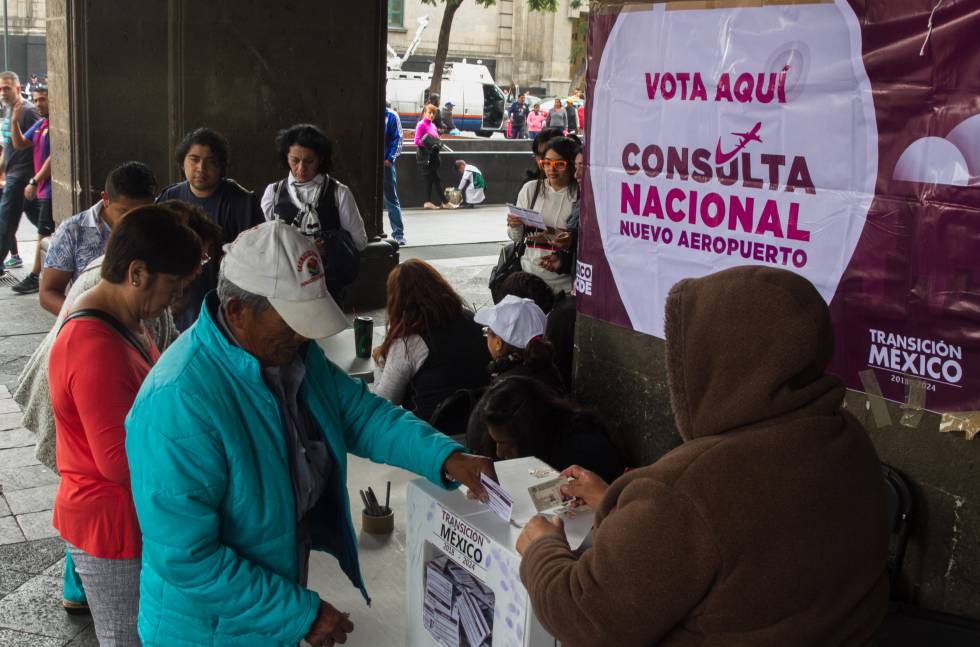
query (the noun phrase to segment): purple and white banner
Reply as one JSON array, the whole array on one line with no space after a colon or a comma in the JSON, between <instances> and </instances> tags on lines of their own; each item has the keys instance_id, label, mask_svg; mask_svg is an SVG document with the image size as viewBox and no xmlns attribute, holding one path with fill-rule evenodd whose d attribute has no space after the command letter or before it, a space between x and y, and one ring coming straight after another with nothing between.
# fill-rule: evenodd
<instances>
[{"instance_id":1,"label":"purple and white banner","mask_svg":"<svg viewBox=\"0 0 980 647\"><path fill-rule=\"evenodd\" d=\"M576 285L580 312L662 338L665 299L675 282L747 263L784 268L808 277L831 306L839 347L832 368L852 388L863 390L859 372L872 368L886 398L904 400L906 375L926 381L926 407L938 411L980 410L980 51L973 42L980 31L980 5L965 0L944 2L928 22L934 2L906 0L829 1L819 2L768 2L761 6L689 2L594 7L591 14L587 162Z\"/></svg>"}]
</instances>

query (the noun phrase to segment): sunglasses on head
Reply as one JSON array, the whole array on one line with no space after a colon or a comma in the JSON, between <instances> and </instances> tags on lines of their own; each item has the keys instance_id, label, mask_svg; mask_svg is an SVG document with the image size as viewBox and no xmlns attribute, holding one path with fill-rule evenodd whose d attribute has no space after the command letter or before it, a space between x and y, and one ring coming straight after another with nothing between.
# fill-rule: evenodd
<instances>
[{"instance_id":1,"label":"sunglasses on head","mask_svg":"<svg viewBox=\"0 0 980 647\"><path fill-rule=\"evenodd\" d=\"M542 159L538 160L538 164L541 169L546 169L549 167L555 170L560 171L565 171L568 167L568 162L564 160L554 160Z\"/></svg>"}]
</instances>

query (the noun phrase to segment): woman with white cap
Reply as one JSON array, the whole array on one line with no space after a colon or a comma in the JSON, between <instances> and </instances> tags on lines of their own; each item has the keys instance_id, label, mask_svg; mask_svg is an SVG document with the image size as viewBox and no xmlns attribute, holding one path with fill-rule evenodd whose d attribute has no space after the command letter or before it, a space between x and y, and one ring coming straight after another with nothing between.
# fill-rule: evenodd
<instances>
[{"instance_id":1,"label":"woman with white cap","mask_svg":"<svg viewBox=\"0 0 980 647\"><path fill-rule=\"evenodd\" d=\"M490 366L491 378L495 380L512 375L521 375L538 379L561 391L561 380L553 361L553 347L544 337L547 316L533 300L508 294L495 306L482 309L475 314L474 321L485 326L484 333L487 339L487 346L493 360Z\"/></svg>"},{"instance_id":2,"label":"woman with white cap","mask_svg":"<svg viewBox=\"0 0 980 647\"><path fill-rule=\"evenodd\" d=\"M483 325L489 351L493 359L489 367L492 384L509 377L520 376L534 379L558 393L562 391L561 377L554 363L554 350L545 337L546 314L530 299L507 295L495 306L482 309L475 314L474 321ZM485 455L495 457L495 446L489 439L483 417L486 397L482 397L471 413L467 429L467 446L474 451L478 449Z\"/></svg>"}]
</instances>

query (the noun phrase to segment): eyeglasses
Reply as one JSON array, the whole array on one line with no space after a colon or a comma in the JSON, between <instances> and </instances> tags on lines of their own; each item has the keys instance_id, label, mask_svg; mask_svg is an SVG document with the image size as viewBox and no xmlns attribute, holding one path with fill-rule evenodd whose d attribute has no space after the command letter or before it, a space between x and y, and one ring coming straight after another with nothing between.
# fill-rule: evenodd
<instances>
[{"instance_id":1,"label":"eyeglasses","mask_svg":"<svg viewBox=\"0 0 980 647\"><path fill-rule=\"evenodd\" d=\"M200 262L200 266L203 267L207 265L211 259L211 257L206 253L204 253L202 258Z\"/></svg>"},{"instance_id":2,"label":"eyeglasses","mask_svg":"<svg viewBox=\"0 0 980 647\"><path fill-rule=\"evenodd\" d=\"M563 171L568 168L568 162L564 160L554 160L542 159L538 161L539 167L544 170L550 167L552 170Z\"/></svg>"}]
</instances>

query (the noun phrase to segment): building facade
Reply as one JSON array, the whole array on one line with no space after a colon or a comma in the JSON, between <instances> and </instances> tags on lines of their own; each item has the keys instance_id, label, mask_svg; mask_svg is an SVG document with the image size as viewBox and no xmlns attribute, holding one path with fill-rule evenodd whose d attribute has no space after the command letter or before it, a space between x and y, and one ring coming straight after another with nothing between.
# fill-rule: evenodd
<instances>
[{"instance_id":1,"label":"building facade","mask_svg":"<svg viewBox=\"0 0 980 647\"><path fill-rule=\"evenodd\" d=\"M570 0L560 0L556 13L531 11L526 0L498 0L493 6L483 7L473 2L464 2L456 12L452 25L448 61L466 60L470 62L482 61L488 67L501 88L517 87L544 96L562 95L584 83L584 49L575 45L576 35L583 33L582 25L587 23L587 1L578 9L570 7ZM404 54L416 34L419 19L427 15L430 20L418 48L404 66L406 70L427 71L435 55L444 7L442 2L435 5L424 4L419 0L388 0L388 44L400 55Z\"/></svg>"},{"instance_id":2,"label":"building facade","mask_svg":"<svg viewBox=\"0 0 980 647\"><path fill-rule=\"evenodd\" d=\"M4 35L2 69L15 71L21 78L22 84L27 82L32 74L38 74L41 78L47 69L46 54L46 19L45 0L7 0L5 4L7 29Z\"/></svg>"}]
</instances>

